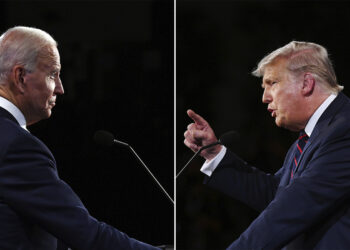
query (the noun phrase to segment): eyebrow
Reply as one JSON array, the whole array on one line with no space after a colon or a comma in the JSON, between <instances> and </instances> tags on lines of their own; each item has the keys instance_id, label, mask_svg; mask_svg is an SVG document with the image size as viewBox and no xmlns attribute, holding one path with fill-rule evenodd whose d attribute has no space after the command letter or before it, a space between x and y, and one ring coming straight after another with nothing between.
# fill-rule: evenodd
<instances>
[{"instance_id":1,"label":"eyebrow","mask_svg":"<svg viewBox=\"0 0 350 250\"><path fill-rule=\"evenodd\" d=\"M53 71L60 71L61 69L61 65L60 64L56 64L52 67Z\"/></svg>"},{"instance_id":2,"label":"eyebrow","mask_svg":"<svg viewBox=\"0 0 350 250\"><path fill-rule=\"evenodd\" d=\"M268 84L269 84L273 81L271 79L267 78L263 78L263 80L261 84L261 87L264 88L266 87L263 85Z\"/></svg>"}]
</instances>

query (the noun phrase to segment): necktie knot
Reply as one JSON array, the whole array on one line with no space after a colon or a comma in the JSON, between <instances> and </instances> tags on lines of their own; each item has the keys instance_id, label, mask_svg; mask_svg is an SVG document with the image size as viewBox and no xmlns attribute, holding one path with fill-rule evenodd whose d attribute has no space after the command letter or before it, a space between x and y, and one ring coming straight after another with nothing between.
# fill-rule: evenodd
<instances>
[{"instance_id":1,"label":"necktie knot","mask_svg":"<svg viewBox=\"0 0 350 250\"><path fill-rule=\"evenodd\" d=\"M303 130L301 130L299 134L299 136L298 140L301 141L299 140L307 141L309 138L305 131Z\"/></svg>"}]
</instances>

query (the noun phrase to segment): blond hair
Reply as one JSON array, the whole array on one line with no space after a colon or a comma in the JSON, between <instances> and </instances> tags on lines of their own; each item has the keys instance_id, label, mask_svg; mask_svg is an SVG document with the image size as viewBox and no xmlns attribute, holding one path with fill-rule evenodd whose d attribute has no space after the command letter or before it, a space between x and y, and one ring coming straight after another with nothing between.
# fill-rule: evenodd
<instances>
[{"instance_id":1,"label":"blond hair","mask_svg":"<svg viewBox=\"0 0 350 250\"><path fill-rule=\"evenodd\" d=\"M331 62L329 58L327 50L323 46L310 42L306 42L292 41L286 45L272 52L266 56L259 62L257 68L251 73L255 76L262 77L264 74L266 66L270 65L277 59L283 58L287 60L287 68L292 74L296 75L307 72L314 74L315 78L317 79L329 90L336 93L340 92L344 87L338 84L336 76Z\"/></svg>"}]
</instances>

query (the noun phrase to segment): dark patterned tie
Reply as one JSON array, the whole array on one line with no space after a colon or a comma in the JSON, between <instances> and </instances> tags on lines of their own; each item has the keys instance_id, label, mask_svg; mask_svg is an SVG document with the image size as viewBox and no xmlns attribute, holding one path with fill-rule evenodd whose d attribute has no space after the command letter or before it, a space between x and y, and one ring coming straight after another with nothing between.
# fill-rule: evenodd
<instances>
[{"instance_id":1,"label":"dark patterned tie","mask_svg":"<svg viewBox=\"0 0 350 250\"><path fill-rule=\"evenodd\" d=\"M299 135L299 137L296 145L295 154L293 160L291 175L291 179L293 178L295 170L296 170L298 163L300 157L303 151L304 147L306 144L309 138L307 134L306 134L304 130L302 130Z\"/></svg>"}]
</instances>

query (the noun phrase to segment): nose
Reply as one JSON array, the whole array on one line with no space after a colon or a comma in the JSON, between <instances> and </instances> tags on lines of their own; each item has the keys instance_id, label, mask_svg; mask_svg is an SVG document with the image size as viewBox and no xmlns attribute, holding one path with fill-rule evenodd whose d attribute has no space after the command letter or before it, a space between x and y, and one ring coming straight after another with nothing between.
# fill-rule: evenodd
<instances>
[{"instance_id":1,"label":"nose","mask_svg":"<svg viewBox=\"0 0 350 250\"><path fill-rule=\"evenodd\" d=\"M272 101L272 97L269 90L267 89L269 88L265 88L262 96L262 102L265 103L271 103Z\"/></svg>"},{"instance_id":2,"label":"nose","mask_svg":"<svg viewBox=\"0 0 350 250\"><path fill-rule=\"evenodd\" d=\"M55 92L55 93L59 95L63 95L64 94L64 90L61 79L60 78L59 76L56 81Z\"/></svg>"}]
</instances>

